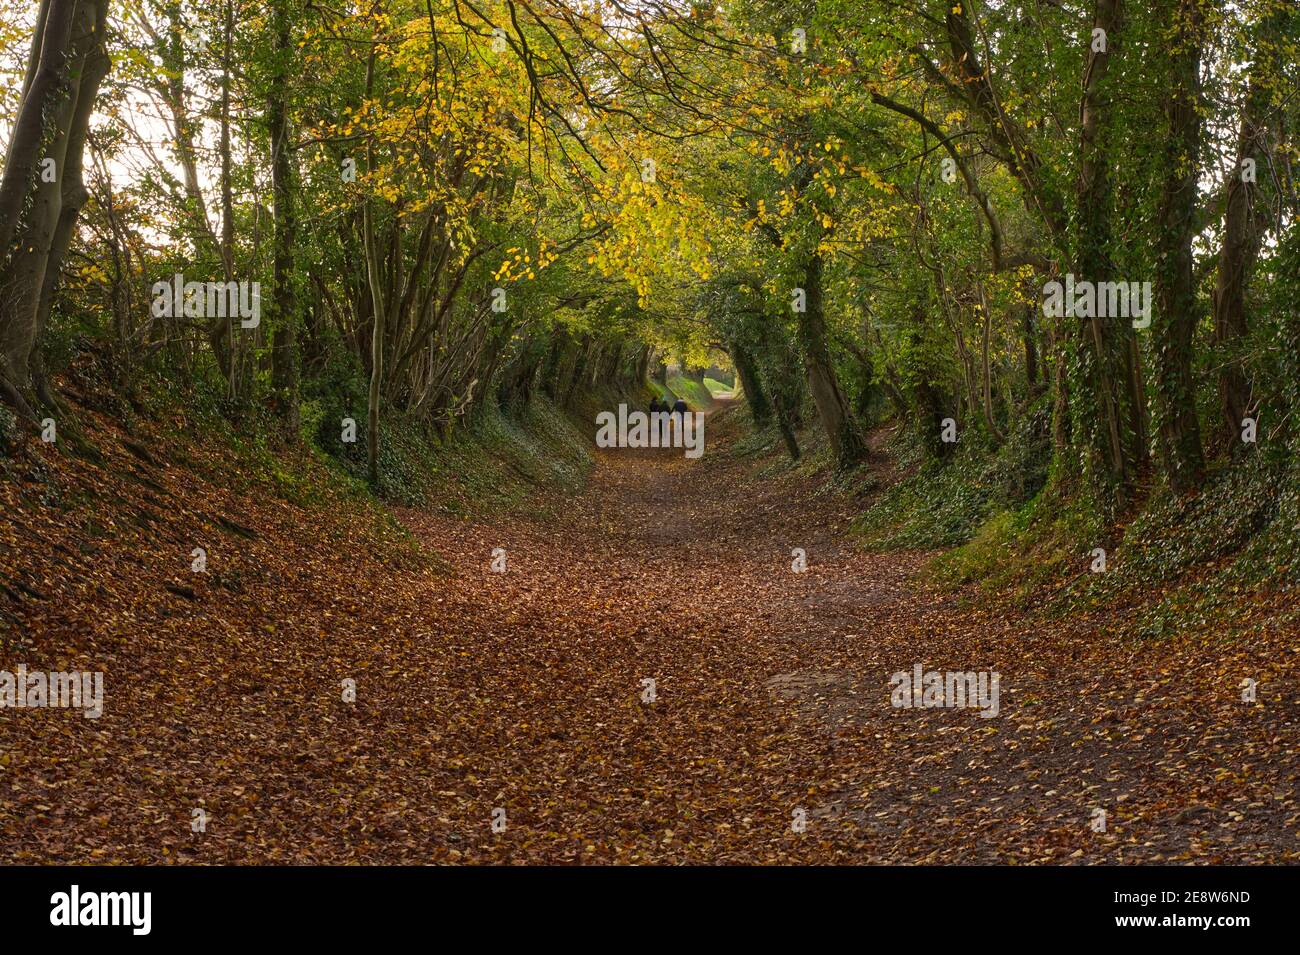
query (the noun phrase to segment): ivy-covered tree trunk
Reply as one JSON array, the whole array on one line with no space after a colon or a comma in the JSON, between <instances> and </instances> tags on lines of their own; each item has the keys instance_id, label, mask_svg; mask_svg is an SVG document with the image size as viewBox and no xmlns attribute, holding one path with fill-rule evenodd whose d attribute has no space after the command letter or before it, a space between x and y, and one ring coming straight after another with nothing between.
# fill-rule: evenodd
<instances>
[{"instance_id":1,"label":"ivy-covered tree trunk","mask_svg":"<svg viewBox=\"0 0 1300 955\"><path fill-rule=\"evenodd\" d=\"M580 384L583 384L590 364L593 360L597 347L591 334L587 334L582 337L572 373L567 385L563 392L562 406L569 407Z\"/></svg>"},{"instance_id":2,"label":"ivy-covered tree trunk","mask_svg":"<svg viewBox=\"0 0 1300 955\"><path fill-rule=\"evenodd\" d=\"M297 217L294 167L288 106L291 60L293 56L288 0L275 0L272 24L274 32L274 62L269 93L268 123L272 156L272 186L274 205L273 293L271 314L273 338L272 357L272 389L277 412L285 435L291 438L298 433L299 359L297 341L299 317L295 277L295 253L297 237Z\"/></svg>"},{"instance_id":3,"label":"ivy-covered tree trunk","mask_svg":"<svg viewBox=\"0 0 1300 955\"><path fill-rule=\"evenodd\" d=\"M529 336L501 373L497 389L498 404L502 409L516 411L526 408L531 399L534 383L548 353L546 339L540 336Z\"/></svg>"},{"instance_id":4,"label":"ivy-covered tree trunk","mask_svg":"<svg viewBox=\"0 0 1300 955\"><path fill-rule=\"evenodd\" d=\"M218 147L220 166L220 201L222 216L222 229L220 247L223 277L227 283L235 280L235 207L232 177L233 169L231 115L234 31L234 0L226 0L223 12L222 33L223 39L219 107L219 130ZM207 339L219 369L227 382L229 397L235 398L237 387L231 346L233 327L230 322L213 318L208 322Z\"/></svg>"},{"instance_id":5,"label":"ivy-covered tree trunk","mask_svg":"<svg viewBox=\"0 0 1300 955\"><path fill-rule=\"evenodd\" d=\"M748 349L738 340L733 340L729 346L729 352L736 369L755 427L766 428L771 422L772 408L764 390L754 360Z\"/></svg>"},{"instance_id":6,"label":"ivy-covered tree trunk","mask_svg":"<svg viewBox=\"0 0 1300 955\"><path fill-rule=\"evenodd\" d=\"M1231 169L1227 183L1223 237L1217 265L1216 285L1213 297L1214 340L1221 352L1218 386L1223 441L1230 448L1241 448L1240 430L1250 408L1252 387L1240 349L1249 329L1246 307L1246 293L1261 247L1270 212L1261 189L1261 176L1267 182L1274 155L1274 132L1266 115L1271 97L1267 75L1276 69L1274 47L1285 33L1283 27L1300 19L1300 11L1279 7L1259 25L1259 36L1241 115L1235 166Z\"/></svg>"},{"instance_id":7,"label":"ivy-covered tree trunk","mask_svg":"<svg viewBox=\"0 0 1300 955\"><path fill-rule=\"evenodd\" d=\"M842 391L828 346L825 325L822 282L823 278L823 263L819 254L813 253L805 269L805 310L796 313L810 391L838 467L842 469L852 468L867 458L867 445L861 434L851 408Z\"/></svg>"},{"instance_id":8,"label":"ivy-covered tree trunk","mask_svg":"<svg viewBox=\"0 0 1300 955\"><path fill-rule=\"evenodd\" d=\"M1121 0L1097 0L1080 105L1079 159L1073 264L1076 280L1098 283L1113 279L1113 264L1111 259L1113 202L1111 158L1114 144L1109 135L1114 125L1111 65L1119 49ZM1137 471L1130 419L1123 415L1121 389L1124 377L1124 332L1117 327L1123 316L1078 316L1074 330L1076 350L1070 393L1075 437L1083 441L1093 488L1105 502L1121 507L1128 501Z\"/></svg>"},{"instance_id":9,"label":"ivy-covered tree trunk","mask_svg":"<svg viewBox=\"0 0 1300 955\"><path fill-rule=\"evenodd\" d=\"M1039 358L1038 347L1035 335L1035 307L1031 304L1025 306L1021 311L1021 322L1020 326L1024 358L1026 383L1031 394L1036 393L1040 387L1039 372Z\"/></svg>"},{"instance_id":10,"label":"ivy-covered tree trunk","mask_svg":"<svg viewBox=\"0 0 1300 955\"><path fill-rule=\"evenodd\" d=\"M1198 487L1203 478L1204 462L1192 370L1193 337L1199 314L1194 277L1192 243L1196 233L1201 128L1200 101L1200 70L1204 23L1201 0L1174 0L1162 5L1163 21L1173 24L1163 52L1168 68L1163 96L1163 108L1168 128L1164 154L1164 176L1157 215L1155 243L1156 258L1155 291L1157 315L1157 365L1161 403L1160 445L1163 469L1171 488L1180 494Z\"/></svg>"}]
</instances>

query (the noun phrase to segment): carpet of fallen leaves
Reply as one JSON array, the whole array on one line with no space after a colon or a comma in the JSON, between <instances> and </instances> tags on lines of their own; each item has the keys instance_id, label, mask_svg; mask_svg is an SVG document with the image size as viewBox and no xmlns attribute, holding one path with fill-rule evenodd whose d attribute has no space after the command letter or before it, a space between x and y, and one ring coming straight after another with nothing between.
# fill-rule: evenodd
<instances>
[{"instance_id":1,"label":"carpet of fallen leaves","mask_svg":"<svg viewBox=\"0 0 1300 955\"><path fill-rule=\"evenodd\" d=\"M34 455L0 490L0 668L105 671L105 715L95 721L65 710L0 710L0 862L405 863L1293 862L1300 858L1297 674L1300 644L1294 633L1265 631L1240 640L1210 630L1143 645L1115 633L1105 620L1018 620L927 589L917 572L927 554L861 552L847 532L859 502L801 476L763 476L725 450L732 424L714 418L704 458L688 462L677 452L603 451L587 491L552 507L552 516L464 519L431 509L402 511L402 522L446 567L422 560L357 504L294 505L239 482L200 479L223 465L218 450L194 447L183 464L132 439L109 440L102 465ZM892 709L888 675L919 663L934 670L995 670L1001 674L1000 716L984 720L975 709ZM208 573L190 572L193 547L208 549ZM1242 703L1240 682L1258 679L1257 703ZM792 572L792 548L806 550L808 571ZM507 573L492 572L493 549L506 549ZM1090 827L1096 807L1109 813L1105 833ZM208 813L206 832L191 831L196 807ZM356 702L344 702L341 682L356 680ZM806 810L806 831L792 830L796 809ZM505 831L493 832L494 810L504 809Z\"/></svg>"}]
</instances>

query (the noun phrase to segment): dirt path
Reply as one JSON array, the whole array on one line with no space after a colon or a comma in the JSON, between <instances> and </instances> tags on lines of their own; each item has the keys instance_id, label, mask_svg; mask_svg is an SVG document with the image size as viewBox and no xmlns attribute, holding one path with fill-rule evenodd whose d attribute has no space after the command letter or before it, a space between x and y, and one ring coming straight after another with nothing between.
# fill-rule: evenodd
<instances>
[{"instance_id":1,"label":"dirt path","mask_svg":"<svg viewBox=\"0 0 1300 955\"><path fill-rule=\"evenodd\" d=\"M576 842L559 854L577 858L691 861L1172 861L1192 858L1259 860L1296 857L1295 703L1283 695L1270 710L1241 706L1238 689L1197 658L1204 648L1152 647L1146 660L1083 626L1044 631L1028 624L978 617L950 597L930 594L913 578L925 554L866 555L848 542L847 523L860 504L786 480L759 480L725 451L726 435L697 463L667 452L610 451L603 456L591 487L556 526L514 528L498 537L510 555L509 575L482 575L511 610L487 653L514 666L493 680L493 711L511 744L493 781L525 826L571 831ZM998 718L981 718L975 709L900 709L890 706L889 674L919 664L928 670L1001 671ZM655 680L655 703L640 702L641 680ZM522 701L511 687L531 679L537 695ZM792 571L792 548L806 552L807 571ZM1098 808L1106 811L1106 833L1094 831ZM805 811L804 832L793 831L797 809ZM492 857L519 856L501 844Z\"/></svg>"},{"instance_id":2,"label":"dirt path","mask_svg":"<svg viewBox=\"0 0 1300 955\"><path fill-rule=\"evenodd\" d=\"M0 859L168 862L989 862L1284 861L1297 859L1297 726L1293 658L1279 660L1278 643L1212 648L1196 639L1135 649L1079 622L1051 628L976 615L952 597L931 594L914 578L924 554L869 555L851 545L846 526L861 503L787 479L761 479L725 449L727 433L712 420L707 454L692 463L676 452L604 451L590 487L552 520L482 523L416 510L401 515L411 531L446 557L454 576L374 563L356 544L279 516L239 553L239 586L214 587L167 607L126 573L105 573L29 622L41 634L26 651L30 668L84 658L109 666L110 704L97 722L64 712L0 714ZM890 706L889 674L913 668L1001 673L999 715L984 719L976 709L903 709ZM1261 674L1260 706L1243 706L1231 674ZM103 630L77 623L77 605L96 586ZM149 547L186 548L185 530L153 527ZM492 549L505 548L507 573L490 570ZM340 700L340 680L356 679L356 702ZM211 817L203 833L190 831L195 807ZM806 551L807 572L792 571L792 549ZM1097 808L1107 811L1107 831L1093 831ZM130 560L162 560L145 547Z\"/></svg>"}]
</instances>

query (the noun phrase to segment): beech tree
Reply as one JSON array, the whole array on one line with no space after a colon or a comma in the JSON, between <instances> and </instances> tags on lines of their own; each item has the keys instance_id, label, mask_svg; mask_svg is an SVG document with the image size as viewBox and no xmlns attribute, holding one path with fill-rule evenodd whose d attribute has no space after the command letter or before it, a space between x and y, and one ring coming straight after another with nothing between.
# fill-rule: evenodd
<instances>
[{"instance_id":1,"label":"beech tree","mask_svg":"<svg viewBox=\"0 0 1300 955\"><path fill-rule=\"evenodd\" d=\"M0 392L23 416L34 420L36 402L56 406L39 348L63 264L88 192L83 179L83 155L97 92L110 66L105 47L108 0L42 0L36 18L28 64L0 182Z\"/></svg>"}]
</instances>

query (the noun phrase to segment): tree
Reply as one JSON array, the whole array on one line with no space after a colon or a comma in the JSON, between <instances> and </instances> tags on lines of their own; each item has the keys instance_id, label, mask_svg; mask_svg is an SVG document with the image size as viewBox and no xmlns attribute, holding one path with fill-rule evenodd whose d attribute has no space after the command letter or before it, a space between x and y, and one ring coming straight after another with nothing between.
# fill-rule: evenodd
<instances>
[{"instance_id":1,"label":"tree","mask_svg":"<svg viewBox=\"0 0 1300 955\"><path fill-rule=\"evenodd\" d=\"M83 153L96 94L110 67L105 45L108 0L41 0L23 90L0 184L0 395L25 417L35 420L34 399L54 406L38 348L77 218L89 195L83 180Z\"/></svg>"}]
</instances>

